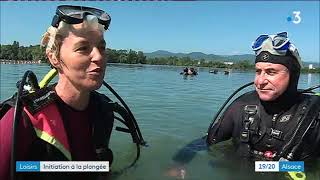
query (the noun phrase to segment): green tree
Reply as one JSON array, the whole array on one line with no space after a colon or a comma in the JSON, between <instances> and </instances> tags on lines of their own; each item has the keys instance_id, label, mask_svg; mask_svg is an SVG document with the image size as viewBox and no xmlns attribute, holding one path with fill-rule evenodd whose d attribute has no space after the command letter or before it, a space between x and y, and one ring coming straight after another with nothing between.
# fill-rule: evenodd
<instances>
[{"instance_id":1,"label":"green tree","mask_svg":"<svg viewBox=\"0 0 320 180\"><path fill-rule=\"evenodd\" d=\"M109 48L106 50L108 62L113 63L117 63L121 62L119 60L119 54L117 50L109 49Z\"/></svg>"},{"instance_id":2,"label":"green tree","mask_svg":"<svg viewBox=\"0 0 320 180\"><path fill-rule=\"evenodd\" d=\"M138 62L138 57L136 52L131 49L130 48L127 58L127 60L129 64L137 64Z\"/></svg>"},{"instance_id":3,"label":"green tree","mask_svg":"<svg viewBox=\"0 0 320 180\"><path fill-rule=\"evenodd\" d=\"M138 51L137 57L138 61L138 63L142 64L146 64L146 57L142 51Z\"/></svg>"},{"instance_id":4,"label":"green tree","mask_svg":"<svg viewBox=\"0 0 320 180\"><path fill-rule=\"evenodd\" d=\"M18 41L14 41L11 47L11 53L10 57L11 55L10 59L12 60L21 60L19 59L18 59L19 47L19 42Z\"/></svg>"},{"instance_id":5,"label":"green tree","mask_svg":"<svg viewBox=\"0 0 320 180\"><path fill-rule=\"evenodd\" d=\"M121 54L119 58L119 62L122 63L128 63L127 56L128 55L122 54Z\"/></svg>"}]
</instances>

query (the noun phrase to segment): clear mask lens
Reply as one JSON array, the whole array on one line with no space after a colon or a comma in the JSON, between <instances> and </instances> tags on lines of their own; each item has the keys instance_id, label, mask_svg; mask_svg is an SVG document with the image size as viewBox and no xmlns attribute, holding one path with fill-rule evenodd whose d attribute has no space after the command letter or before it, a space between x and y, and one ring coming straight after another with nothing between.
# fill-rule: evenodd
<instances>
[{"instance_id":1,"label":"clear mask lens","mask_svg":"<svg viewBox=\"0 0 320 180\"><path fill-rule=\"evenodd\" d=\"M273 40L273 44L274 48L278 48L282 46L289 41L288 40L288 39L284 37L278 36L276 36Z\"/></svg>"},{"instance_id":2,"label":"clear mask lens","mask_svg":"<svg viewBox=\"0 0 320 180\"><path fill-rule=\"evenodd\" d=\"M283 32L279 33L276 35L282 37L287 38L288 36L287 37L288 33L286 32Z\"/></svg>"}]
</instances>

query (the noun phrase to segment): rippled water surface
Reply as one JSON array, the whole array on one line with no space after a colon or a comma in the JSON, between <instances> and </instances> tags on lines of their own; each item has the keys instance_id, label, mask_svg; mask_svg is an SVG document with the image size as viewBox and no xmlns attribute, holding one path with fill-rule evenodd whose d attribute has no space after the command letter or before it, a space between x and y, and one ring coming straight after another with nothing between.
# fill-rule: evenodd
<instances>
[{"instance_id":1,"label":"rippled water surface","mask_svg":"<svg viewBox=\"0 0 320 180\"><path fill-rule=\"evenodd\" d=\"M141 157L135 167L116 177L114 179L150 180L175 179L166 175L167 170L173 164L172 157L178 150L191 141L204 135L215 113L231 93L239 87L253 80L254 76L254 72L231 71L230 75L224 75L222 72L217 74L209 74L207 68L199 68L199 76L192 76L185 77L179 74L183 67L139 65L116 65L112 64L108 66L105 79L118 93L126 102L131 109L137 120L145 139L148 143L149 147L143 147L141 150ZM186 170L186 174L185 179L253 179L253 177L245 175L225 163L219 155L223 152L223 148L215 154L204 151L198 152L192 161L185 166ZM1 71L0 88L1 86L0 100L3 101L16 91L16 83L22 76L26 70L33 70L40 80L50 68L46 65L21 65L1 64ZM112 136L112 140L111 144L115 154L114 169L120 168L124 166L134 159L135 152L135 148L131 141L130 137L121 132L115 132ZM300 80L299 88L305 88L319 84L320 80L319 74L302 74ZM112 99L117 100L103 87L98 91L108 94ZM241 166L235 163L234 167ZM251 86L248 90L253 90Z\"/></svg>"}]
</instances>

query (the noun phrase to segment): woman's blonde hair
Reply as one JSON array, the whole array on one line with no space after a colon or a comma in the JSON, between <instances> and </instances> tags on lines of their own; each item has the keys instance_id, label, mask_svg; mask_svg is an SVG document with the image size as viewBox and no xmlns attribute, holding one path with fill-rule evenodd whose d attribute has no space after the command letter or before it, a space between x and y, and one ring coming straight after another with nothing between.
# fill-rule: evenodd
<instances>
[{"instance_id":1,"label":"woman's blonde hair","mask_svg":"<svg viewBox=\"0 0 320 180\"><path fill-rule=\"evenodd\" d=\"M61 21L57 27L50 26L47 31L43 34L41 41L41 46L46 47L46 52L51 51L54 55L57 58L61 57L60 56L60 49L64 39L69 35L69 32L74 32L74 33L87 29L97 29L101 31L102 32L104 32L104 26L99 23L97 17L92 15L87 15L81 24L68 24L63 21Z\"/></svg>"}]
</instances>

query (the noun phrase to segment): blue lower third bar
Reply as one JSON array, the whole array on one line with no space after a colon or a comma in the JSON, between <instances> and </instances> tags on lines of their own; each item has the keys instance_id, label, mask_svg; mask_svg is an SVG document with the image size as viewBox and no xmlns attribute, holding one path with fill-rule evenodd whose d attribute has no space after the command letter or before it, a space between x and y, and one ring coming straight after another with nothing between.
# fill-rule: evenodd
<instances>
[{"instance_id":1,"label":"blue lower third bar","mask_svg":"<svg viewBox=\"0 0 320 180\"><path fill-rule=\"evenodd\" d=\"M16 172L40 172L40 162L38 161L16 161Z\"/></svg>"},{"instance_id":2,"label":"blue lower third bar","mask_svg":"<svg viewBox=\"0 0 320 180\"><path fill-rule=\"evenodd\" d=\"M279 161L279 171L282 172L293 172L291 171L295 172L297 171L304 172L304 162L302 161Z\"/></svg>"}]
</instances>

